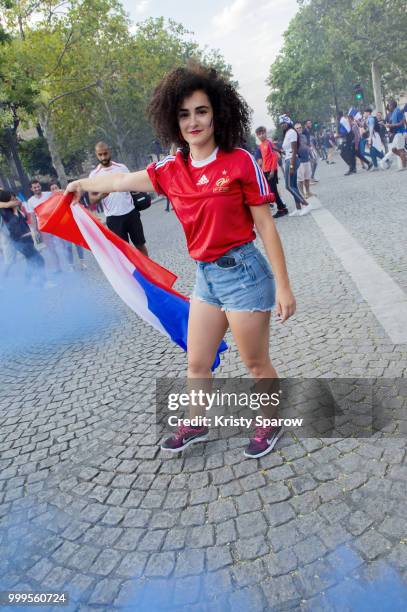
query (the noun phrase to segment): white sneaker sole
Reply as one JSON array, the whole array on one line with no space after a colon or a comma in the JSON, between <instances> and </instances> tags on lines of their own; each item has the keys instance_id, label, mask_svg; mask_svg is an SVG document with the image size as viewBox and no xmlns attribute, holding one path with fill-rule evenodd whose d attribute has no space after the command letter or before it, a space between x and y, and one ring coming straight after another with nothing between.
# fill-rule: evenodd
<instances>
[{"instance_id":1,"label":"white sneaker sole","mask_svg":"<svg viewBox=\"0 0 407 612\"><path fill-rule=\"evenodd\" d=\"M262 453L255 455L247 454L245 450L244 452L244 456L250 458L255 459L260 458L271 452L274 448L277 442L281 437L284 433L284 427L282 427L282 428L273 441Z\"/></svg>"},{"instance_id":2,"label":"white sneaker sole","mask_svg":"<svg viewBox=\"0 0 407 612\"><path fill-rule=\"evenodd\" d=\"M206 441L208 437L208 433L203 436L197 437L192 439L189 441L183 446L181 448L173 449L161 446L159 448L163 451L167 451L173 453L179 453L186 449L189 446L195 443Z\"/></svg>"}]
</instances>

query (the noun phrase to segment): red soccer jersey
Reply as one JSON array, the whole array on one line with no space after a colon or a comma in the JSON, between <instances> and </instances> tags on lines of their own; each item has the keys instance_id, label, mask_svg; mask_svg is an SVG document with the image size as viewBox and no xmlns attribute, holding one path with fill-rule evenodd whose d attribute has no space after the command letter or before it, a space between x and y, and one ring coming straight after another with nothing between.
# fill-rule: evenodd
<instances>
[{"instance_id":1,"label":"red soccer jersey","mask_svg":"<svg viewBox=\"0 0 407 612\"><path fill-rule=\"evenodd\" d=\"M262 168L264 172L268 172L272 171L274 172L277 170L279 155L277 152L273 150L271 142L267 139L261 142L259 146L262 156L263 165Z\"/></svg>"},{"instance_id":2,"label":"red soccer jersey","mask_svg":"<svg viewBox=\"0 0 407 612\"><path fill-rule=\"evenodd\" d=\"M243 149L235 149L230 152L219 150L207 164L196 167L190 157L185 160L180 149L175 156L169 156L158 162L154 162L146 168L156 192L166 195L173 205L175 213L183 226L190 255L194 260L209 262L214 261L233 248L249 242L255 239L254 225L250 207L272 202L276 200L262 172L252 156Z\"/></svg>"}]
</instances>

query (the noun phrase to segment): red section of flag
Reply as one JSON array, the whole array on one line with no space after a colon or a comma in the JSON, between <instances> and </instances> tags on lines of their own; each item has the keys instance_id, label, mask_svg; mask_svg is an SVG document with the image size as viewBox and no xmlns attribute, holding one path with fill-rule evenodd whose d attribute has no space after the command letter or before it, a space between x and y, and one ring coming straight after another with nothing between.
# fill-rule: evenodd
<instances>
[{"instance_id":1,"label":"red section of flag","mask_svg":"<svg viewBox=\"0 0 407 612\"><path fill-rule=\"evenodd\" d=\"M56 193L34 209L38 220L39 230L49 233L88 249L90 249L83 237L73 217L70 206L73 199L73 194L66 194ZM98 218L91 214L86 208L82 207L86 214L90 216L103 233L148 280L163 288L171 288L177 279L176 275L147 257L131 245L112 232L100 222Z\"/></svg>"}]
</instances>

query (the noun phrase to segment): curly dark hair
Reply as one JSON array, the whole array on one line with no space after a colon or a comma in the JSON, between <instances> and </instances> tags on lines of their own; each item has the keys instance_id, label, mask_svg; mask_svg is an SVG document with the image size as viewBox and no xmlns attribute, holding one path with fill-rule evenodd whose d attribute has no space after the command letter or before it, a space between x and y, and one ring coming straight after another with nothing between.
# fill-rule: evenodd
<instances>
[{"instance_id":1,"label":"curly dark hair","mask_svg":"<svg viewBox=\"0 0 407 612\"><path fill-rule=\"evenodd\" d=\"M179 67L168 73L154 91L148 110L149 117L162 144L168 146L174 144L183 148L189 148L181 136L178 121L178 111L184 99L198 90L204 91L210 100L214 115L214 133L216 144L225 151L231 151L234 147L242 145L250 132L250 122L251 110L232 84L218 74L214 68L209 68L191 62L187 67Z\"/></svg>"}]
</instances>

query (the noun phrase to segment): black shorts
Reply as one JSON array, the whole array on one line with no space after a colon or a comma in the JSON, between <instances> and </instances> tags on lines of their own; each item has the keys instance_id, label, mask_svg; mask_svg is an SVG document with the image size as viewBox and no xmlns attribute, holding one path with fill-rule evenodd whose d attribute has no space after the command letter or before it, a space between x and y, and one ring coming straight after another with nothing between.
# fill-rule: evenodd
<instances>
[{"instance_id":1,"label":"black shorts","mask_svg":"<svg viewBox=\"0 0 407 612\"><path fill-rule=\"evenodd\" d=\"M113 232L127 242L129 242L129 237L134 246L140 246L145 244L145 240L142 223L140 217L140 213L134 209L127 214L116 216L107 216L106 221L107 227Z\"/></svg>"}]
</instances>

